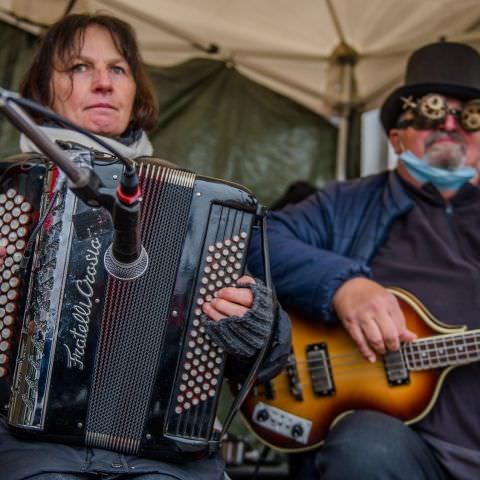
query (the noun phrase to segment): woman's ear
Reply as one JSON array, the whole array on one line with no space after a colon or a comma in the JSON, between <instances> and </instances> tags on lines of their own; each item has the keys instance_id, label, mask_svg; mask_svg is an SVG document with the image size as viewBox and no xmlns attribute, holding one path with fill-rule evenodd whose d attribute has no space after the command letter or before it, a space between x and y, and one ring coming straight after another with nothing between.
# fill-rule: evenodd
<instances>
[{"instance_id":1,"label":"woman's ear","mask_svg":"<svg viewBox=\"0 0 480 480\"><path fill-rule=\"evenodd\" d=\"M396 154L400 154L405 151L401 138L401 132L398 128L394 128L389 131L388 137L393 149Z\"/></svg>"}]
</instances>

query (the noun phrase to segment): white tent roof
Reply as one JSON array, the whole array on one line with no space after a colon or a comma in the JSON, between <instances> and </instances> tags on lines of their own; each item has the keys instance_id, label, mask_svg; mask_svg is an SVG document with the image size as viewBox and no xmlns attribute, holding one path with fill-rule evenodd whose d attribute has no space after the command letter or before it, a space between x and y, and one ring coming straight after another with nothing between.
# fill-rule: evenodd
<instances>
[{"instance_id":1,"label":"white tent roof","mask_svg":"<svg viewBox=\"0 0 480 480\"><path fill-rule=\"evenodd\" d=\"M175 64L199 56L229 60L245 75L300 102L315 112L331 115L343 104L364 104L366 109L376 107L388 91L400 82L408 53L418 46L444 37L450 40L465 41L480 49L480 0L155 0L0 0L0 18L27 29L39 30L28 23L49 24L58 19L73 6L73 11L107 11L130 22L137 32L144 58L147 63L163 66ZM355 66L344 65L336 54L357 60ZM208 54L209 50L219 50L214 54Z\"/></svg>"}]
</instances>

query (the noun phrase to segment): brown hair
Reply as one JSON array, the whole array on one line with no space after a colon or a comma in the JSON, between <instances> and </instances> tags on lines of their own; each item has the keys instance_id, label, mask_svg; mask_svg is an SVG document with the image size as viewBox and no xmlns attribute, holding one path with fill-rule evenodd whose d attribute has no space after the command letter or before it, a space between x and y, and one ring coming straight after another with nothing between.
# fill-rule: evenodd
<instances>
[{"instance_id":1,"label":"brown hair","mask_svg":"<svg viewBox=\"0 0 480 480\"><path fill-rule=\"evenodd\" d=\"M83 45L85 33L88 27L95 25L104 28L110 33L115 46L125 59L130 67L136 86L136 94L133 107L133 119L138 126L146 130L150 130L156 125L158 113L156 100L152 84L143 64L134 32L130 25L112 16L97 14L74 14L65 17L53 25L45 34L31 65L22 82L20 89L22 96L29 98L42 104L51 107L53 102L53 94L51 86L52 75L56 64L66 65L71 58L78 55Z\"/></svg>"}]
</instances>

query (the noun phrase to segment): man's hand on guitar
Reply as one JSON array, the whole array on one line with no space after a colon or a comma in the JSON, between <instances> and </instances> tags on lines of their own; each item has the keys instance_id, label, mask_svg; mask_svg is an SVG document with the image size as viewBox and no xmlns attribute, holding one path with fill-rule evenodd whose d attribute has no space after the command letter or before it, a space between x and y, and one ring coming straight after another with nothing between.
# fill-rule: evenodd
<instances>
[{"instance_id":1,"label":"man's hand on guitar","mask_svg":"<svg viewBox=\"0 0 480 480\"><path fill-rule=\"evenodd\" d=\"M376 353L383 354L386 350L395 351L400 348L400 342L408 342L416 338L416 334L407 329L404 316L395 297L382 286L374 281L361 277L356 277L346 282L339 287L333 298L333 306L339 318L365 358L372 363L376 361Z\"/></svg>"}]
</instances>

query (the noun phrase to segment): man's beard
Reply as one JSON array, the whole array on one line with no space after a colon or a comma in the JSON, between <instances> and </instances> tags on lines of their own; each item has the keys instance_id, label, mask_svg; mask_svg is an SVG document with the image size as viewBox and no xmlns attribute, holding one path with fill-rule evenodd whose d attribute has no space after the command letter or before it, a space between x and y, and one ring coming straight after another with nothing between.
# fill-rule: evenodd
<instances>
[{"instance_id":1,"label":"man's beard","mask_svg":"<svg viewBox=\"0 0 480 480\"><path fill-rule=\"evenodd\" d=\"M454 170L463 166L466 164L466 147L463 139L457 132L445 132L439 131L431 134L425 141L425 153L423 157L427 164L436 167L448 170ZM451 139L456 143L446 142L440 142L444 139Z\"/></svg>"}]
</instances>

